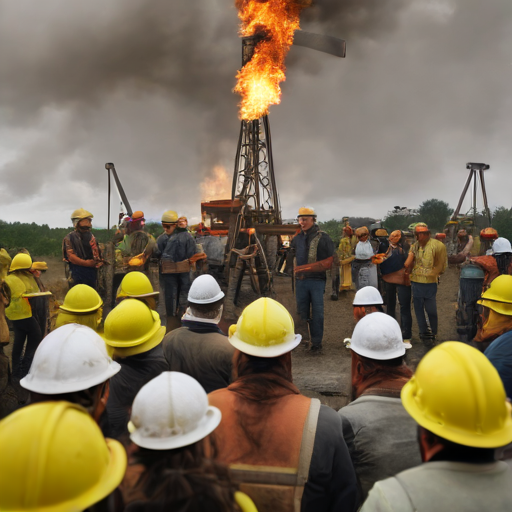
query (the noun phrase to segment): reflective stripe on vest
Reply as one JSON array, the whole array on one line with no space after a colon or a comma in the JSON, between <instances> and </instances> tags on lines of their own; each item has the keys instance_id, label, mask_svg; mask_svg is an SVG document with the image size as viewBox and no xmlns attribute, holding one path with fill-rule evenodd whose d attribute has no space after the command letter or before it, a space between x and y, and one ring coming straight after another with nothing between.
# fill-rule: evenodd
<instances>
[{"instance_id":1,"label":"reflective stripe on vest","mask_svg":"<svg viewBox=\"0 0 512 512\"><path fill-rule=\"evenodd\" d=\"M271 466L260 466L241 464L233 464L229 466L234 480L240 484L240 488L252 498L260 509L262 503L273 503L272 509L276 512L286 511L300 512L301 502L305 484L308 478L318 421L321 402L317 399L312 399L303 429L298 466L297 468L287 468ZM287 493L285 487L291 488ZM277 487L284 488L280 491ZM287 494L290 496L282 496Z\"/></svg>"}]
</instances>

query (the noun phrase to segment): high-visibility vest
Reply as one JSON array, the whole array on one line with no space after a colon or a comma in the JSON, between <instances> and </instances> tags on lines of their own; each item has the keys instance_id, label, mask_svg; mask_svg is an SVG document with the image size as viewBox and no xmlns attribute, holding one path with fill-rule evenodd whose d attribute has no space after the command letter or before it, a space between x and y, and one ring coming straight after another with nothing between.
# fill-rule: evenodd
<instances>
[{"instance_id":1,"label":"high-visibility vest","mask_svg":"<svg viewBox=\"0 0 512 512\"><path fill-rule=\"evenodd\" d=\"M227 389L221 389L209 394L209 404L219 408L222 413L221 425L212 433L218 452L217 460L229 464L234 480L240 485L240 490L250 496L260 512L299 512L305 484L308 478L320 407L320 400L307 398L302 395L287 395L278 399L278 404L271 407L271 416L264 416L265 406L258 403L254 403L254 411L262 410L261 420L251 428L248 424L240 425L234 405L236 397L234 392ZM257 451L251 450L256 439Z\"/></svg>"}]
</instances>

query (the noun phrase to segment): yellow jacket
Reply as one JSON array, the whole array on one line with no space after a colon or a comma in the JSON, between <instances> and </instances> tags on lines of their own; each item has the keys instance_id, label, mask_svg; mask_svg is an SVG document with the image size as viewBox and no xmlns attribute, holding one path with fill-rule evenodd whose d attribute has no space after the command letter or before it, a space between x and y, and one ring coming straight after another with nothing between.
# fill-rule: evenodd
<instances>
[{"instance_id":1,"label":"yellow jacket","mask_svg":"<svg viewBox=\"0 0 512 512\"><path fill-rule=\"evenodd\" d=\"M447 254L445 246L442 242L431 238L422 249L417 241L412 245L410 250L414 256L414 266L412 270L410 278L411 282L426 283L436 283L439 275L443 273L447 266Z\"/></svg>"},{"instance_id":2,"label":"yellow jacket","mask_svg":"<svg viewBox=\"0 0 512 512\"><path fill-rule=\"evenodd\" d=\"M4 311L7 318L11 320L19 320L32 317L32 309L28 298L22 296L23 294L40 292L34 277L27 271L22 270L10 273L5 279L5 281L9 287L11 292L11 301L9 307Z\"/></svg>"}]
</instances>

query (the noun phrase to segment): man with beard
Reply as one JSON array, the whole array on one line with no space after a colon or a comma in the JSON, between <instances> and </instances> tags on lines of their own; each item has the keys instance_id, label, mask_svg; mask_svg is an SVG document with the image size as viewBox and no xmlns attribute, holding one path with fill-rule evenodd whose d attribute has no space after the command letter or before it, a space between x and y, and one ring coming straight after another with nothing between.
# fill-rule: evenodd
<instances>
[{"instance_id":1,"label":"man with beard","mask_svg":"<svg viewBox=\"0 0 512 512\"><path fill-rule=\"evenodd\" d=\"M72 213L71 218L75 230L67 235L63 241L63 259L68 262L70 273L69 282L70 288L78 284L84 284L96 289L97 277L97 270L102 264L101 254L96 240L94 236L91 232L93 214L82 208L81 208L76 210Z\"/></svg>"}]
</instances>

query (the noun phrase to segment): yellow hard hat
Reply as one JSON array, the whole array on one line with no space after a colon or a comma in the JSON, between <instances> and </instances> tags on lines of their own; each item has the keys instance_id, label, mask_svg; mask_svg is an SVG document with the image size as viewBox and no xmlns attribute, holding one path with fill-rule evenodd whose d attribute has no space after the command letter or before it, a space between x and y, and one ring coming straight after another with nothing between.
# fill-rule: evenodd
<instances>
[{"instance_id":1,"label":"yellow hard hat","mask_svg":"<svg viewBox=\"0 0 512 512\"><path fill-rule=\"evenodd\" d=\"M0 475L0 511L68 512L72 510L84 510L108 496L122 481L127 465L126 451L118 441L104 438L98 426L83 407L63 401L38 403L19 409L0 422Z\"/></svg>"},{"instance_id":2,"label":"yellow hard hat","mask_svg":"<svg viewBox=\"0 0 512 512\"><path fill-rule=\"evenodd\" d=\"M10 272L17 270L27 270L31 268L32 264L32 260L30 255L23 253L19 253L14 256L11 262L10 268Z\"/></svg>"},{"instance_id":3,"label":"yellow hard hat","mask_svg":"<svg viewBox=\"0 0 512 512\"><path fill-rule=\"evenodd\" d=\"M255 356L268 358L277 357L294 349L301 342L301 335L295 334L294 329L294 323L292 317L286 308L278 302L269 298L259 298L244 309L236 325L231 325L229 331L229 342L237 349L244 353Z\"/></svg>"},{"instance_id":4,"label":"yellow hard hat","mask_svg":"<svg viewBox=\"0 0 512 512\"><path fill-rule=\"evenodd\" d=\"M234 496L236 502L242 512L259 512L255 505L251 498L246 494L240 491L235 491Z\"/></svg>"},{"instance_id":5,"label":"yellow hard hat","mask_svg":"<svg viewBox=\"0 0 512 512\"><path fill-rule=\"evenodd\" d=\"M491 283L490 287L483 293L481 298L487 300L508 303L512 303L512 275L500 275L494 279Z\"/></svg>"},{"instance_id":6,"label":"yellow hard hat","mask_svg":"<svg viewBox=\"0 0 512 512\"><path fill-rule=\"evenodd\" d=\"M87 218L93 218L93 214L86 210L82 208L80 208L76 210L71 214L71 220L81 220Z\"/></svg>"},{"instance_id":7,"label":"yellow hard hat","mask_svg":"<svg viewBox=\"0 0 512 512\"><path fill-rule=\"evenodd\" d=\"M384 236L388 236L388 234L387 230L383 228L380 228L375 231L375 236L379 237L381 236L386 237Z\"/></svg>"},{"instance_id":8,"label":"yellow hard hat","mask_svg":"<svg viewBox=\"0 0 512 512\"><path fill-rule=\"evenodd\" d=\"M90 286L83 284L78 284L71 288L67 293L65 297L64 302L60 307L63 311L74 313L89 313L97 310L104 304L99 294Z\"/></svg>"},{"instance_id":9,"label":"yellow hard hat","mask_svg":"<svg viewBox=\"0 0 512 512\"><path fill-rule=\"evenodd\" d=\"M37 261L39 262L33 262L31 268L34 270L38 270L42 271L43 270L48 270L48 266L46 262L42 261Z\"/></svg>"},{"instance_id":10,"label":"yellow hard hat","mask_svg":"<svg viewBox=\"0 0 512 512\"><path fill-rule=\"evenodd\" d=\"M477 301L478 304L485 306L494 311L500 314L508 316L512 316L512 304L503 302L496 301L490 300L482 299Z\"/></svg>"},{"instance_id":11,"label":"yellow hard hat","mask_svg":"<svg viewBox=\"0 0 512 512\"><path fill-rule=\"evenodd\" d=\"M118 289L116 298L126 298L124 297L140 298L158 295L160 293L154 291L149 279L143 272L134 271L125 275Z\"/></svg>"},{"instance_id":12,"label":"yellow hard hat","mask_svg":"<svg viewBox=\"0 0 512 512\"><path fill-rule=\"evenodd\" d=\"M4 277L7 273L7 269L9 269L12 261L12 259L5 249L1 247L0 252L0 279Z\"/></svg>"},{"instance_id":13,"label":"yellow hard hat","mask_svg":"<svg viewBox=\"0 0 512 512\"><path fill-rule=\"evenodd\" d=\"M144 218L144 213L141 211L135 211L131 216L131 218L133 221L138 220L140 220Z\"/></svg>"},{"instance_id":14,"label":"yellow hard hat","mask_svg":"<svg viewBox=\"0 0 512 512\"><path fill-rule=\"evenodd\" d=\"M178 216L177 212L172 210L168 210L163 213L161 220L161 222L166 223L177 223L178 220Z\"/></svg>"},{"instance_id":15,"label":"yellow hard hat","mask_svg":"<svg viewBox=\"0 0 512 512\"><path fill-rule=\"evenodd\" d=\"M300 207L299 210L297 217L306 216L311 216L316 217L316 214L313 208L307 207Z\"/></svg>"},{"instance_id":16,"label":"yellow hard hat","mask_svg":"<svg viewBox=\"0 0 512 512\"><path fill-rule=\"evenodd\" d=\"M461 342L444 342L428 352L420 362L413 377L404 386L401 393L402 405L418 424L444 439L466 446L485 448L496 448L506 445L512 441L512 405L507 402L504 387L497 371L491 363L480 351Z\"/></svg>"},{"instance_id":17,"label":"yellow hard hat","mask_svg":"<svg viewBox=\"0 0 512 512\"><path fill-rule=\"evenodd\" d=\"M125 299L108 314L105 321L103 339L108 346L113 347L113 353L122 357L126 357L141 353L146 352L155 347L161 342L165 334L165 327L161 326L159 314L152 310L144 303L136 299Z\"/></svg>"}]
</instances>

